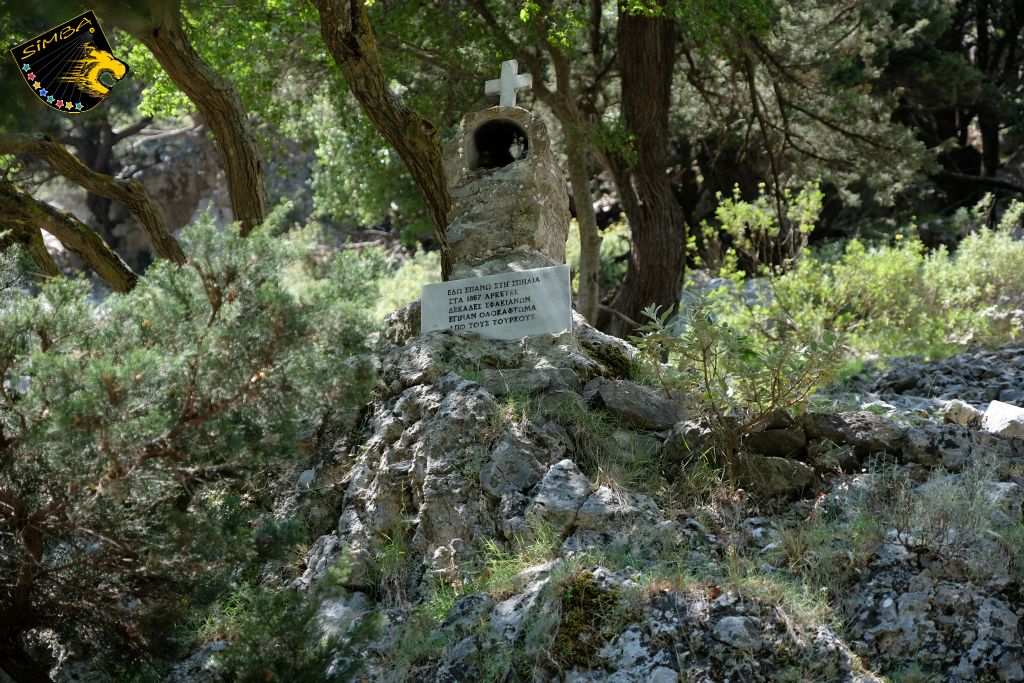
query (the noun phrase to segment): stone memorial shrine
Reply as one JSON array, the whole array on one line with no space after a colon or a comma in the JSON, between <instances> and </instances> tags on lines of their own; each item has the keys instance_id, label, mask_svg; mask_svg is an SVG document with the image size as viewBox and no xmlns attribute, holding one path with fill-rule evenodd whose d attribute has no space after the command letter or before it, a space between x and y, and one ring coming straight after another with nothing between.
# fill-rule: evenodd
<instances>
[{"instance_id":1,"label":"stone memorial shrine","mask_svg":"<svg viewBox=\"0 0 1024 683\"><path fill-rule=\"evenodd\" d=\"M503 62L501 78L486 82L485 93L500 95L500 105L465 116L444 151L444 166L452 202L446 234L452 258L451 280L422 288L421 332L444 329L474 332L495 339L515 339L532 335L561 333L572 327L569 269L564 263L570 215L565 182L553 158L548 132L540 119L516 104L516 91L531 86L530 76L517 74L517 61Z\"/></svg>"}]
</instances>

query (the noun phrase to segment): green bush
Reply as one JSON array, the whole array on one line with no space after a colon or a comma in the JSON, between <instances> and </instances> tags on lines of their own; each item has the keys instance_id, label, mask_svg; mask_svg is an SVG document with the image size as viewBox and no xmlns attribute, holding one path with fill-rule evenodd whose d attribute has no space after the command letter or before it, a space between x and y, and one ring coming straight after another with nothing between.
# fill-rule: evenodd
<instances>
[{"instance_id":1,"label":"green bush","mask_svg":"<svg viewBox=\"0 0 1024 683\"><path fill-rule=\"evenodd\" d=\"M1024 307L1024 241L1013 239L1009 229L1020 205L1014 204L1006 214L1012 219L993 229L981 227L965 238L952 256L944 247L929 253L915 237L897 234L892 244L867 245L856 239L848 242L840 253L809 254L787 273L763 279L762 296L742 295L742 274L726 273L736 284L729 290L720 290L713 310L726 322L770 345L787 339L805 343L827 331L842 335L849 349L857 355L922 353L931 356L970 342L996 345L1024 339L1024 320L1013 312Z\"/></svg>"},{"instance_id":2,"label":"green bush","mask_svg":"<svg viewBox=\"0 0 1024 683\"><path fill-rule=\"evenodd\" d=\"M619 285L628 268L627 257L631 247L631 240L629 226L625 219L621 219L600 231L601 241L599 260L599 285L602 291ZM580 245L578 225L574 219L570 224L570 229L566 245L566 260L574 274L572 286L578 289L578 280Z\"/></svg>"},{"instance_id":3,"label":"green bush","mask_svg":"<svg viewBox=\"0 0 1024 683\"><path fill-rule=\"evenodd\" d=\"M758 275L768 274L774 266L781 270L787 268L800 258L821 211L824 197L817 183L808 182L795 195L787 188L777 197L768 192L764 183L760 184L758 197L751 201L743 200L738 186L734 187L731 197L724 198L718 193L719 204L715 211L715 220L713 225L703 220L698 231L700 247L695 239L690 242L690 250L699 252L699 263L715 272L725 268L731 270L741 268L748 273Z\"/></svg>"},{"instance_id":4,"label":"green bush","mask_svg":"<svg viewBox=\"0 0 1024 683\"><path fill-rule=\"evenodd\" d=\"M393 269L379 280L379 292L374 309L374 318L380 320L395 310L411 302L420 298L422 285L440 282L441 276L440 251L427 252L420 247L414 255L408 258L399 266Z\"/></svg>"},{"instance_id":5,"label":"green bush","mask_svg":"<svg viewBox=\"0 0 1024 683\"><path fill-rule=\"evenodd\" d=\"M145 649L158 654L177 623L186 619L193 606L210 600L260 562L286 550L298 537L291 525L265 522L279 471L294 464L297 434L316 424L326 407L342 409L362 401L370 382L342 362L361 348L371 322L367 313L380 262L354 253L342 252L317 274L301 258L311 247L308 236L295 233L272 237L266 227L243 239L234 228L219 231L205 223L188 228L182 237L190 261L185 266L157 262L131 293L94 303L84 280L55 279L44 284L38 296L15 294L0 314L0 601L0 613L17 615L16 619L0 619L0 642L15 642L29 629L47 626L74 649L128 654Z\"/></svg>"},{"instance_id":6,"label":"green bush","mask_svg":"<svg viewBox=\"0 0 1024 683\"><path fill-rule=\"evenodd\" d=\"M227 640L227 646L213 656L218 672L228 680L270 682L348 680L358 671L361 662L355 648L377 633L380 625L377 616L355 616L349 624L339 624L337 632L323 631L317 621L318 610L323 600L340 592L349 572L347 564L343 561L331 567L309 596L288 588L271 589L254 583L247 583L217 602L200 632L200 637L206 641Z\"/></svg>"},{"instance_id":7,"label":"green bush","mask_svg":"<svg viewBox=\"0 0 1024 683\"><path fill-rule=\"evenodd\" d=\"M804 344L776 342L756 344L753 337L719 319L713 311L713 297L693 296L680 315L671 317L651 306L643 312L651 321L640 329L642 336L636 339L644 367L669 396L677 395L691 399L718 432L726 467L731 468L735 452L743 437L761 427L778 411L800 412L812 394L831 379L837 367L840 349L836 335L827 333Z\"/></svg>"}]
</instances>

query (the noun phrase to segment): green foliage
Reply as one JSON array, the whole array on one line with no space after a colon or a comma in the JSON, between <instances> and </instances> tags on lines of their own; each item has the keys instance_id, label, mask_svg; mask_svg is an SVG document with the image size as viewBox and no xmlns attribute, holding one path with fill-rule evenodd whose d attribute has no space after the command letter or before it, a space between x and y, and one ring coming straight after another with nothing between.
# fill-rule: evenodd
<instances>
[{"instance_id":1,"label":"green foliage","mask_svg":"<svg viewBox=\"0 0 1024 683\"><path fill-rule=\"evenodd\" d=\"M758 345L772 345L788 339L803 344L826 332L843 335L845 344L855 353L897 354L919 352L930 354L966 343L1001 344L1024 338L1024 322L1011 315L1021 304L1020 292L1024 291L1024 241L1014 240L1008 228L1016 223L1020 205L1015 203L1006 214L1009 218L993 230L982 225L964 239L955 255L942 248L929 254L915 237L896 234L893 244L868 245L852 239L837 257L824 252L807 256L786 274L764 280L766 293L756 297L721 290L713 309L732 326L758 339Z\"/></svg>"},{"instance_id":2,"label":"green foliage","mask_svg":"<svg viewBox=\"0 0 1024 683\"><path fill-rule=\"evenodd\" d=\"M678 394L695 401L706 419L720 431L726 464L731 466L733 454L743 436L757 429L779 410L800 412L813 393L829 381L836 369L840 349L836 335L828 333L802 344L780 342L757 345L753 337L717 318L711 300L698 294L688 301L684 313L673 317L650 306L644 313L651 321L640 330L643 334L636 342L648 371L668 395ZM668 357L669 364L662 364L663 355Z\"/></svg>"},{"instance_id":3,"label":"green foliage","mask_svg":"<svg viewBox=\"0 0 1024 683\"><path fill-rule=\"evenodd\" d=\"M159 261L131 293L94 304L84 281L60 279L44 283L39 296L17 295L0 314L0 440L5 446L0 466L0 489L8 503L0 522L10 533L0 534L0 594L20 603L26 629L47 613L68 643L86 639L110 644L112 625L121 624L121 637L139 639L137 625L162 612L165 618L148 622L158 631L170 628L186 603L214 598L238 571L286 552L298 539L295 527L262 521L272 502L275 477L297 453L296 436L317 420L326 403L343 410L363 401L370 381L342 363L362 346L370 325L368 281L377 267L357 254L344 251L318 272L302 259L310 247L309 236L298 232L274 236L266 225L243 240L235 227L219 231L204 221L182 233L190 261L183 267ZM13 587L20 568L38 561L16 515L32 515L47 554L41 571L26 591ZM125 611L142 586L175 585L178 590L156 595ZM282 277L288 267L305 274L301 279ZM168 597L181 590L183 602Z\"/></svg>"},{"instance_id":4,"label":"green foliage","mask_svg":"<svg viewBox=\"0 0 1024 683\"><path fill-rule=\"evenodd\" d=\"M331 567L309 596L288 587L273 589L258 584L247 583L217 602L200 631L200 638L208 641L224 639L229 644L213 656L217 672L229 680L240 681L349 680L359 669L361 661L356 648L379 631L380 619L372 616L355 618L350 624L341 624L336 632L323 632L316 618L322 601L339 593L350 571L344 560Z\"/></svg>"},{"instance_id":5,"label":"green foliage","mask_svg":"<svg viewBox=\"0 0 1024 683\"><path fill-rule=\"evenodd\" d=\"M607 589L601 588L589 573L581 573L563 582L560 587L561 614L552 650L556 661L566 670L577 667L581 669L593 668L598 663L596 655L607 639L617 634L618 627L622 625L616 617L621 613L619 592L616 588Z\"/></svg>"},{"instance_id":6,"label":"green foliage","mask_svg":"<svg viewBox=\"0 0 1024 683\"><path fill-rule=\"evenodd\" d=\"M612 288L620 283L628 268L628 256L631 246L631 241L628 223L624 220L619 220L600 231L601 241L599 260L599 286L603 289ZM566 245L566 261L570 266L574 274L573 287L578 288L578 276L580 252L579 225L573 220L570 224L570 229Z\"/></svg>"},{"instance_id":7,"label":"green foliage","mask_svg":"<svg viewBox=\"0 0 1024 683\"><path fill-rule=\"evenodd\" d=\"M741 266L747 273L765 275L773 264L780 270L788 269L801 256L820 213L824 196L817 183L807 182L795 196L788 188L783 190L781 197L775 197L761 183L759 195L752 201L743 201L739 187L735 185L731 197L723 199L719 192L714 227L704 220L700 227L702 247L698 262L713 272L724 271L727 275L736 272Z\"/></svg>"},{"instance_id":8,"label":"green foliage","mask_svg":"<svg viewBox=\"0 0 1024 683\"><path fill-rule=\"evenodd\" d=\"M410 302L420 298L422 286L440 281L440 251L427 251L421 248L417 252L403 261L401 265L393 269L379 280L379 292L374 309L374 318L378 320Z\"/></svg>"}]
</instances>

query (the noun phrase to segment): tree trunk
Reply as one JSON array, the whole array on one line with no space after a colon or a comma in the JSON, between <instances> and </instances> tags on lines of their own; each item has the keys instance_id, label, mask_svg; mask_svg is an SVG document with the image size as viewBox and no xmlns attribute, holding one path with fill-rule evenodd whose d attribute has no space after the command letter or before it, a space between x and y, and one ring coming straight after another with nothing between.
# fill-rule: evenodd
<instances>
[{"instance_id":1,"label":"tree trunk","mask_svg":"<svg viewBox=\"0 0 1024 683\"><path fill-rule=\"evenodd\" d=\"M18 231L44 229L59 240L65 247L77 255L116 292L125 293L131 290L136 284L138 277L110 247L93 230L70 214L61 212L47 204L36 200L7 181L0 179L0 228L12 226Z\"/></svg>"},{"instance_id":2,"label":"tree trunk","mask_svg":"<svg viewBox=\"0 0 1024 683\"><path fill-rule=\"evenodd\" d=\"M0 239L0 252L4 251L13 243L21 244L43 277L56 277L61 275L60 271L46 247L41 232L38 228L11 221L2 228L11 229L11 233ZM0 449L5 445L0 439Z\"/></svg>"},{"instance_id":3,"label":"tree trunk","mask_svg":"<svg viewBox=\"0 0 1024 683\"><path fill-rule=\"evenodd\" d=\"M183 28L179 2L157 2L152 4L150 22L140 22L129 18L126 25L132 34L147 46L172 80L194 104L216 136L218 148L225 170L234 219L241 223L241 231L244 236L265 220L268 204L262 158L240 97L231 83L216 73L193 48Z\"/></svg>"},{"instance_id":4,"label":"tree trunk","mask_svg":"<svg viewBox=\"0 0 1024 683\"><path fill-rule=\"evenodd\" d=\"M426 205L441 251L443 279L448 280L452 266L446 232L451 201L442 164L442 149L435 126L421 115L407 107L392 91L382 69L376 44L364 2L360 0L313 0L320 15L322 37L363 111L374 126L394 147L410 172Z\"/></svg>"},{"instance_id":5,"label":"tree trunk","mask_svg":"<svg viewBox=\"0 0 1024 683\"><path fill-rule=\"evenodd\" d=\"M630 14L620 5L618 36L623 120L627 129L634 137L635 160L628 160L616 155L609 159L617 189L631 229L632 244L627 273L610 306L619 316L603 310L599 327L616 335L625 336L634 331L634 323L642 323L642 309L651 304L675 311L681 295L685 264L686 233L683 212L673 194L667 172L669 145L668 123L676 36L672 18Z\"/></svg>"},{"instance_id":6,"label":"tree trunk","mask_svg":"<svg viewBox=\"0 0 1024 683\"><path fill-rule=\"evenodd\" d=\"M137 181L119 179L92 170L84 165L59 143L48 135L38 134L15 134L0 137L0 154L27 154L36 156L47 162L55 171L86 189L91 195L118 201L126 207L139 221L147 233L157 255L179 264L185 263L185 257L179 244L167 230L160 210Z\"/></svg>"},{"instance_id":7,"label":"tree trunk","mask_svg":"<svg viewBox=\"0 0 1024 683\"><path fill-rule=\"evenodd\" d=\"M592 195L590 189L590 175L588 170L586 153L578 139L578 133L571 130L563 123L565 133L567 160L571 187L575 205L580 241L579 280L577 305L578 311L592 325L597 323L599 297L599 277L601 237L598 230Z\"/></svg>"}]
</instances>

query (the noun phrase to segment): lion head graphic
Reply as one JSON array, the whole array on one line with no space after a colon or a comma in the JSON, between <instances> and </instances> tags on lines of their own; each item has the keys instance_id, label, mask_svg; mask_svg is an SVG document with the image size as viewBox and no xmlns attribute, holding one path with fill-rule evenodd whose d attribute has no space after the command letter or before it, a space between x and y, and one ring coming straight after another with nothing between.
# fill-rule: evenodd
<instances>
[{"instance_id":1,"label":"lion head graphic","mask_svg":"<svg viewBox=\"0 0 1024 683\"><path fill-rule=\"evenodd\" d=\"M127 65L117 59L109 52L98 49L88 42L80 47L81 57L71 61L71 66L59 80L72 84L83 92L102 99L109 93L109 89L99 78L104 75L108 75L116 81L124 77L127 71Z\"/></svg>"}]
</instances>

